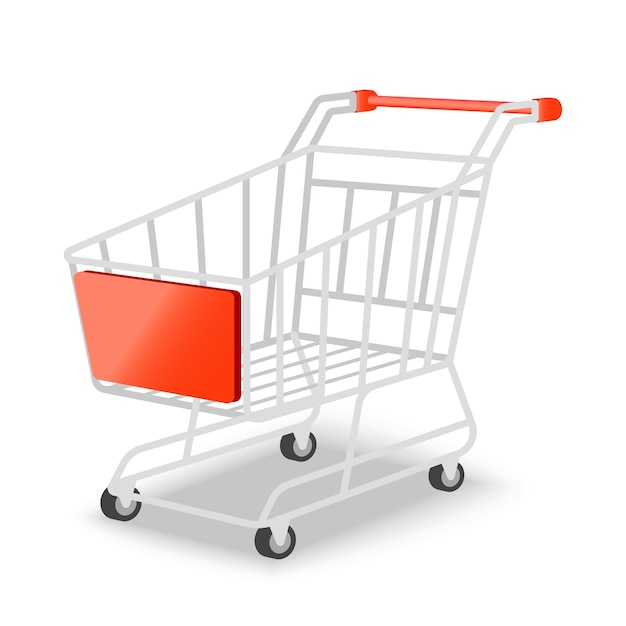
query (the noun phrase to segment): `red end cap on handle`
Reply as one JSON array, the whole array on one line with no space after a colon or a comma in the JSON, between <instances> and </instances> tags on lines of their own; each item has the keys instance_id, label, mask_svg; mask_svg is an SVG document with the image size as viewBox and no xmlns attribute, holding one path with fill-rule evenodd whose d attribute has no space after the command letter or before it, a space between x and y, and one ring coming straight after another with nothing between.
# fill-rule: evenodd
<instances>
[{"instance_id":1,"label":"red end cap on handle","mask_svg":"<svg viewBox=\"0 0 626 626\"><path fill-rule=\"evenodd\" d=\"M369 111L373 110L377 108L377 104L370 104L369 102L370 96L377 96L377 92L370 90L359 90L355 91L356 97L356 112L360 112Z\"/></svg>"},{"instance_id":2,"label":"red end cap on handle","mask_svg":"<svg viewBox=\"0 0 626 626\"><path fill-rule=\"evenodd\" d=\"M559 100L554 98L538 98L536 99L539 104L539 117L538 122L552 121L558 119L562 113L562 106Z\"/></svg>"}]
</instances>

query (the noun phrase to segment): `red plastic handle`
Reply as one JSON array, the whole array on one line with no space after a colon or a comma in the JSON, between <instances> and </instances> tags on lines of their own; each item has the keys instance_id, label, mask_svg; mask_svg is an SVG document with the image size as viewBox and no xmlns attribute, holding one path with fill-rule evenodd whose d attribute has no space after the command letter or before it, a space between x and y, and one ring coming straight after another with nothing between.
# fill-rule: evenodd
<instances>
[{"instance_id":1,"label":"red plastic handle","mask_svg":"<svg viewBox=\"0 0 626 626\"><path fill-rule=\"evenodd\" d=\"M508 102L492 101L464 100L381 96L374 91L366 90L355 91L357 97L356 112L370 111L375 109L379 106L392 107L450 110L492 112L500 105ZM559 100L554 98L536 98L539 105L539 122L551 121L559 118L562 112L562 106ZM531 108L517 109L505 112L514 113L531 114Z\"/></svg>"}]
</instances>

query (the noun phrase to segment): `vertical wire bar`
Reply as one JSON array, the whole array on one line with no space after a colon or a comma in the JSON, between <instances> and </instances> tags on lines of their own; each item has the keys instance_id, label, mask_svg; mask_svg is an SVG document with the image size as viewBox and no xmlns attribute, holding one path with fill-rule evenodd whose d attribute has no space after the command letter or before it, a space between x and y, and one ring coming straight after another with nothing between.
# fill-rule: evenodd
<instances>
[{"instance_id":1,"label":"vertical wire bar","mask_svg":"<svg viewBox=\"0 0 626 626\"><path fill-rule=\"evenodd\" d=\"M194 437L194 433L196 429L200 403L202 401L198 398L193 398L192 402L192 406L188 430L188 434L186 439L184 448L183 459L190 458L191 454Z\"/></svg>"},{"instance_id":2,"label":"vertical wire bar","mask_svg":"<svg viewBox=\"0 0 626 626\"><path fill-rule=\"evenodd\" d=\"M284 270L280 270L276 276L276 351L276 371L277 381L276 385L277 389L277 404L282 404L284 400L284 324L283 320L284 316L284 292L283 288L284 274Z\"/></svg>"},{"instance_id":3,"label":"vertical wire bar","mask_svg":"<svg viewBox=\"0 0 626 626\"><path fill-rule=\"evenodd\" d=\"M202 199L198 199L195 203L196 234L197 242L198 270L201 273L206 273L205 239L204 238L203 209ZM205 285L208 283L204 280L200 280L200 285Z\"/></svg>"},{"instance_id":4,"label":"vertical wire bar","mask_svg":"<svg viewBox=\"0 0 626 626\"><path fill-rule=\"evenodd\" d=\"M101 255L102 260L105 261L110 261L108 250L107 242L106 240L102 240L99 244ZM105 268L104 271L106 273L112 273L112 270L109 268Z\"/></svg>"},{"instance_id":5,"label":"vertical wire bar","mask_svg":"<svg viewBox=\"0 0 626 626\"><path fill-rule=\"evenodd\" d=\"M327 343L328 321L329 288L330 276L330 248L324 248L322 255L322 278L321 295L320 318L319 366L318 377L318 396L323 396L325 388Z\"/></svg>"},{"instance_id":6,"label":"vertical wire bar","mask_svg":"<svg viewBox=\"0 0 626 626\"><path fill-rule=\"evenodd\" d=\"M408 287L407 291L404 323L400 367L400 374L406 373L408 366L408 360L413 316L417 274L424 208L424 204L422 204L415 209L415 217Z\"/></svg>"},{"instance_id":7,"label":"vertical wire bar","mask_svg":"<svg viewBox=\"0 0 626 626\"><path fill-rule=\"evenodd\" d=\"M376 248L376 235L377 227L371 227L369 232L368 255L366 277L366 284L364 300L363 325L362 332L361 351L359 381L359 385L361 388L366 384L369 338L370 332L374 271Z\"/></svg>"},{"instance_id":8,"label":"vertical wire bar","mask_svg":"<svg viewBox=\"0 0 626 626\"><path fill-rule=\"evenodd\" d=\"M242 224L243 228L242 241L242 272L244 278L249 278L250 274L250 179L245 179L242 184Z\"/></svg>"},{"instance_id":9,"label":"vertical wire bar","mask_svg":"<svg viewBox=\"0 0 626 626\"><path fill-rule=\"evenodd\" d=\"M441 202L441 197L439 196L434 201L431 217L428 237L423 269L422 274L422 278L418 303L425 304L426 300L432 263L433 256Z\"/></svg>"},{"instance_id":10,"label":"vertical wire bar","mask_svg":"<svg viewBox=\"0 0 626 626\"><path fill-rule=\"evenodd\" d=\"M487 169L481 189L481 191L476 210L473 229L467 255L465 268L456 309L456 313L449 346L448 355L452 357L456 349L457 342L471 275L480 231L491 170Z\"/></svg>"},{"instance_id":11,"label":"vertical wire bar","mask_svg":"<svg viewBox=\"0 0 626 626\"><path fill-rule=\"evenodd\" d=\"M313 159L314 153L309 153L306 158L306 163L303 202L298 253L305 252L308 232L308 228L311 196L311 184L313 169ZM295 332L299 332L299 327L301 311L303 281L304 275L305 261L301 261L297 267L294 301L293 321L292 328Z\"/></svg>"},{"instance_id":12,"label":"vertical wire bar","mask_svg":"<svg viewBox=\"0 0 626 626\"><path fill-rule=\"evenodd\" d=\"M274 267L277 263L280 239L280 235L285 178L285 170L286 166L283 164L278 169L273 228L269 268ZM268 340L271 335L271 330L273 314L274 296L276 279L276 275L269 276L264 335L264 340Z\"/></svg>"},{"instance_id":13,"label":"vertical wire bar","mask_svg":"<svg viewBox=\"0 0 626 626\"><path fill-rule=\"evenodd\" d=\"M436 290L433 306L425 356L424 361L424 367L429 367L431 363L440 313L441 304L450 252L460 190L460 186L456 185L453 190L451 198L449 212L440 264Z\"/></svg>"},{"instance_id":14,"label":"vertical wire bar","mask_svg":"<svg viewBox=\"0 0 626 626\"><path fill-rule=\"evenodd\" d=\"M336 290L339 294L343 293L345 280L349 239L346 239L341 243ZM341 230L344 234L350 229L352 216L354 193L354 188L349 186L346 190L346 199L344 213L343 229Z\"/></svg>"},{"instance_id":15,"label":"vertical wire bar","mask_svg":"<svg viewBox=\"0 0 626 626\"><path fill-rule=\"evenodd\" d=\"M380 298L385 298L387 283L392 247L395 225L395 218L392 219L387 221L387 227L385 240L379 285L378 296ZM396 209L398 205L399 191L393 191L391 197L390 208L390 212Z\"/></svg>"},{"instance_id":16,"label":"vertical wire bar","mask_svg":"<svg viewBox=\"0 0 626 626\"><path fill-rule=\"evenodd\" d=\"M148 220L147 225L148 233L152 265L154 269L159 268L159 264L158 249L157 244L155 227L154 220ZM160 274L154 273L154 278L159 279L161 278Z\"/></svg>"},{"instance_id":17,"label":"vertical wire bar","mask_svg":"<svg viewBox=\"0 0 626 626\"><path fill-rule=\"evenodd\" d=\"M247 281L243 286L242 291L242 352L243 350L242 360L243 364L242 373L243 408L246 413L250 412L251 363L250 344L251 346L250 323L250 286Z\"/></svg>"}]
</instances>

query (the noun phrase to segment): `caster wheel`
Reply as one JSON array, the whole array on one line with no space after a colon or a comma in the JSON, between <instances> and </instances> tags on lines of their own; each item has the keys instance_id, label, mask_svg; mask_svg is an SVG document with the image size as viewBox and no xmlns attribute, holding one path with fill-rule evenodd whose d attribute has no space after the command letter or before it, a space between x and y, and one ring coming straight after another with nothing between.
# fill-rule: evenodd
<instances>
[{"instance_id":1,"label":"caster wheel","mask_svg":"<svg viewBox=\"0 0 626 626\"><path fill-rule=\"evenodd\" d=\"M295 548L296 540L295 532L289 527L285 542L283 546L278 546L273 536L270 528L262 528L258 530L255 536L255 546L258 552L263 556L276 559L281 559L285 558L291 554Z\"/></svg>"},{"instance_id":2,"label":"caster wheel","mask_svg":"<svg viewBox=\"0 0 626 626\"><path fill-rule=\"evenodd\" d=\"M100 503L103 514L108 518L123 521L128 521L134 519L138 514L141 508L141 502L133 500L128 508L124 508L121 504L120 499L116 496L112 495L106 488L102 495ZM139 494L140 492L135 488L133 492Z\"/></svg>"},{"instance_id":3,"label":"caster wheel","mask_svg":"<svg viewBox=\"0 0 626 626\"><path fill-rule=\"evenodd\" d=\"M460 487L464 480L464 471L462 466L458 463L456 474L452 481L448 480L444 472L442 465L437 465L429 470L429 480L431 485L436 489L449 492L457 490Z\"/></svg>"},{"instance_id":4,"label":"caster wheel","mask_svg":"<svg viewBox=\"0 0 626 626\"><path fill-rule=\"evenodd\" d=\"M300 462L308 460L315 454L317 444L315 436L310 432L306 448L301 451L296 442L294 434L290 433L281 438L280 447L281 452L285 458Z\"/></svg>"}]
</instances>

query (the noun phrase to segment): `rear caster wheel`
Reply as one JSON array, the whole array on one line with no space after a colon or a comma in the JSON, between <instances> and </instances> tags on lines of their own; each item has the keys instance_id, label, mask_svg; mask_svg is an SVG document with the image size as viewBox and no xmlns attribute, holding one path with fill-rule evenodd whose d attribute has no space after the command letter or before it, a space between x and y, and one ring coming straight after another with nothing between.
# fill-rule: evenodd
<instances>
[{"instance_id":1,"label":"rear caster wheel","mask_svg":"<svg viewBox=\"0 0 626 626\"><path fill-rule=\"evenodd\" d=\"M296 461L302 462L310 459L315 453L317 444L315 436L310 432L307 445L303 451L298 446L293 433L289 433L281 438L280 447L281 452L285 458Z\"/></svg>"},{"instance_id":2,"label":"rear caster wheel","mask_svg":"<svg viewBox=\"0 0 626 626\"><path fill-rule=\"evenodd\" d=\"M281 559L285 558L291 554L295 548L296 540L295 532L289 526L285 542L282 546L278 546L273 536L270 528L260 528L255 535L255 546L259 554L268 558Z\"/></svg>"},{"instance_id":3,"label":"rear caster wheel","mask_svg":"<svg viewBox=\"0 0 626 626\"><path fill-rule=\"evenodd\" d=\"M457 490L460 487L464 480L464 471L462 465L457 463L457 471L452 481L448 480L443 469L443 465L437 465L429 470L429 480L431 485L436 489L449 492Z\"/></svg>"},{"instance_id":4,"label":"rear caster wheel","mask_svg":"<svg viewBox=\"0 0 626 626\"><path fill-rule=\"evenodd\" d=\"M129 507L123 507L119 498L113 495L106 488L101 497L101 509L104 515L109 518L121 521L129 521L135 518L138 514L141 508L141 502L132 500ZM140 493L135 487L134 493L138 494Z\"/></svg>"}]
</instances>

